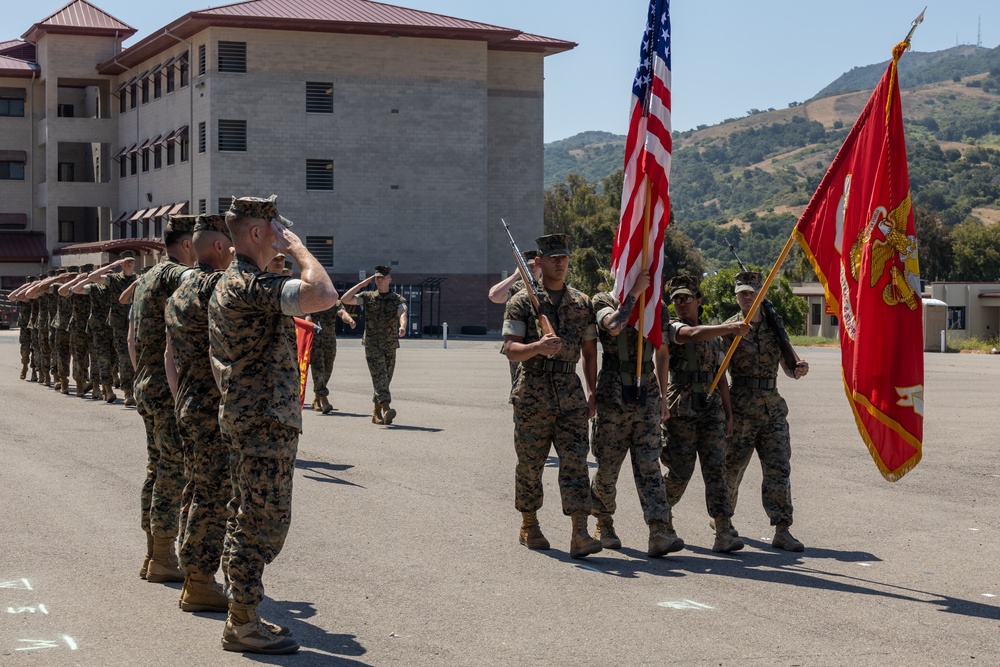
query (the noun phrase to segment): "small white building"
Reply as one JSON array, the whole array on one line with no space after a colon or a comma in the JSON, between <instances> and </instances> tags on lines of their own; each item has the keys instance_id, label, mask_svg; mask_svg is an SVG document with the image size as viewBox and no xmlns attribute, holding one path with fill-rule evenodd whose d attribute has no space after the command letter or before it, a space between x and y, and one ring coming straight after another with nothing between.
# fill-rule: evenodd
<instances>
[{"instance_id":1,"label":"small white building","mask_svg":"<svg viewBox=\"0 0 1000 667\"><path fill-rule=\"evenodd\" d=\"M947 324L948 336L954 338L973 338L988 339L997 337L1000 327L1000 282L939 282L931 285L931 296L947 304Z\"/></svg>"}]
</instances>

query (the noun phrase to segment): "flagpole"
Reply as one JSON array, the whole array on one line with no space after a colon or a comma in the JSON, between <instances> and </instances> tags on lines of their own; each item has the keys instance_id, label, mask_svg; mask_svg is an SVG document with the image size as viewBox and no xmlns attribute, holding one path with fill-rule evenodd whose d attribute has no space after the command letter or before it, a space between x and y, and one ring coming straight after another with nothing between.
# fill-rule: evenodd
<instances>
[{"instance_id":1,"label":"flagpole","mask_svg":"<svg viewBox=\"0 0 1000 667\"><path fill-rule=\"evenodd\" d=\"M790 251L795 239L794 229L789 238L755 298L744 319L745 323L749 324L755 315L776 275L778 269L782 264ZM713 394L717 386L729 364L736 348L742 339L742 335L736 335L716 375L707 391L709 397Z\"/></svg>"},{"instance_id":2,"label":"flagpole","mask_svg":"<svg viewBox=\"0 0 1000 667\"><path fill-rule=\"evenodd\" d=\"M636 372L636 396L641 386L644 335L644 315L646 299L645 289L640 296L639 304L638 329ZM640 267L644 270L648 270L648 240L651 223L651 181L647 174L646 179L643 243Z\"/></svg>"}]
</instances>

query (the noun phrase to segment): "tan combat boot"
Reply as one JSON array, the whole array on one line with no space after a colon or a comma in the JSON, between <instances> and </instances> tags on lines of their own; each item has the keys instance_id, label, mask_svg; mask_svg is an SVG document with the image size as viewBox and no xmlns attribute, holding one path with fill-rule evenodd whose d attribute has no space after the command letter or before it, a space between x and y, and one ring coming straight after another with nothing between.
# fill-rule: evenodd
<instances>
[{"instance_id":1,"label":"tan combat boot","mask_svg":"<svg viewBox=\"0 0 1000 667\"><path fill-rule=\"evenodd\" d=\"M391 425L396 415L396 411L390 407L390 402L380 402L380 408L383 413L383 420L385 425Z\"/></svg>"},{"instance_id":2,"label":"tan combat boot","mask_svg":"<svg viewBox=\"0 0 1000 667\"><path fill-rule=\"evenodd\" d=\"M43 370L39 372L38 383L48 386L50 383L49 375L48 371Z\"/></svg>"},{"instance_id":3,"label":"tan combat boot","mask_svg":"<svg viewBox=\"0 0 1000 667\"><path fill-rule=\"evenodd\" d=\"M60 393L65 395L69 395L69 381L68 377L60 377Z\"/></svg>"},{"instance_id":4,"label":"tan combat boot","mask_svg":"<svg viewBox=\"0 0 1000 667\"><path fill-rule=\"evenodd\" d=\"M39 382L38 381L38 374L37 369L33 368L32 369L31 376L29 381L35 383Z\"/></svg>"},{"instance_id":5,"label":"tan combat boot","mask_svg":"<svg viewBox=\"0 0 1000 667\"><path fill-rule=\"evenodd\" d=\"M595 538L599 539L603 548L612 549L620 549L622 544L613 527L613 517L609 514L597 514L597 527L595 533Z\"/></svg>"},{"instance_id":6,"label":"tan combat boot","mask_svg":"<svg viewBox=\"0 0 1000 667\"><path fill-rule=\"evenodd\" d=\"M372 423L379 424L384 424L381 406L377 401L374 405L372 416Z\"/></svg>"},{"instance_id":7,"label":"tan combat boot","mask_svg":"<svg viewBox=\"0 0 1000 667\"><path fill-rule=\"evenodd\" d=\"M682 550L685 545L684 541L676 535L671 521L654 521L649 522L649 535L647 555L654 558L658 558L670 553Z\"/></svg>"},{"instance_id":8,"label":"tan combat boot","mask_svg":"<svg viewBox=\"0 0 1000 667\"><path fill-rule=\"evenodd\" d=\"M83 398L89 389L85 381L76 380L76 396Z\"/></svg>"},{"instance_id":9,"label":"tan combat boot","mask_svg":"<svg viewBox=\"0 0 1000 667\"><path fill-rule=\"evenodd\" d=\"M793 552L800 552L804 551L804 545L790 534L788 525L784 524L780 524L775 527L775 534L771 542L772 548L781 549Z\"/></svg>"},{"instance_id":10,"label":"tan combat boot","mask_svg":"<svg viewBox=\"0 0 1000 667\"><path fill-rule=\"evenodd\" d=\"M734 537L739 537L738 531L735 527L730 520L730 534ZM716 528L715 523L715 518L710 518L709 522L709 526L714 532Z\"/></svg>"},{"instance_id":11,"label":"tan combat boot","mask_svg":"<svg viewBox=\"0 0 1000 667\"><path fill-rule=\"evenodd\" d=\"M90 397L94 400L102 400L105 398L104 394L103 385L95 383Z\"/></svg>"},{"instance_id":12,"label":"tan combat boot","mask_svg":"<svg viewBox=\"0 0 1000 667\"><path fill-rule=\"evenodd\" d=\"M570 549L570 555L574 558L582 558L586 556L600 552L602 548L601 542L590 535L587 528L588 513L583 511L573 513L572 518L572 533Z\"/></svg>"},{"instance_id":13,"label":"tan combat boot","mask_svg":"<svg viewBox=\"0 0 1000 667\"><path fill-rule=\"evenodd\" d=\"M51 383L51 385L54 391L60 391L61 387L61 379L53 373Z\"/></svg>"},{"instance_id":14,"label":"tan combat boot","mask_svg":"<svg viewBox=\"0 0 1000 667\"><path fill-rule=\"evenodd\" d=\"M124 394L125 398L124 402L125 406L131 407L136 406L136 401L134 397L133 391L130 389L124 389Z\"/></svg>"},{"instance_id":15,"label":"tan combat boot","mask_svg":"<svg viewBox=\"0 0 1000 667\"><path fill-rule=\"evenodd\" d=\"M320 397L314 395L314 399L311 404L311 409L315 412L321 411L322 407L320 401Z\"/></svg>"},{"instance_id":16,"label":"tan combat boot","mask_svg":"<svg viewBox=\"0 0 1000 667\"><path fill-rule=\"evenodd\" d=\"M192 574L186 574L179 601L179 608L186 612L229 612L229 602L222 588L211 575Z\"/></svg>"},{"instance_id":17,"label":"tan combat boot","mask_svg":"<svg viewBox=\"0 0 1000 667\"><path fill-rule=\"evenodd\" d=\"M740 550L744 547L744 543L737 537L733 537L731 533L732 527L729 518L715 517L715 541L711 551L727 553Z\"/></svg>"},{"instance_id":18,"label":"tan combat boot","mask_svg":"<svg viewBox=\"0 0 1000 667\"><path fill-rule=\"evenodd\" d=\"M146 554L143 561L140 572L140 579L147 579L147 569L153 553L153 538L151 533L146 532L147 542L147 547Z\"/></svg>"},{"instance_id":19,"label":"tan combat boot","mask_svg":"<svg viewBox=\"0 0 1000 667\"><path fill-rule=\"evenodd\" d=\"M159 538L153 536L153 546L152 555L146 571L146 580L155 583L175 582L179 583L185 580L184 573L180 570L176 553L174 536Z\"/></svg>"},{"instance_id":20,"label":"tan combat boot","mask_svg":"<svg viewBox=\"0 0 1000 667\"><path fill-rule=\"evenodd\" d=\"M233 602L229 607L229 614L222 638L222 646L224 650L268 654L289 654L298 650L299 644L289 636L282 636L272 630L275 625L264 621L256 614L256 605L246 605Z\"/></svg>"},{"instance_id":21,"label":"tan combat boot","mask_svg":"<svg viewBox=\"0 0 1000 667\"><path fill-rule=\"evenodd\" d=\"M104 392L104 400L108 403L113 403L117 401L117 397L114 393L111 385L102 385Z\"/></svg>"},{"instance_id":22,"label":"tan combat boot","mask_svg":"<svg viewBox=\"0 0 1000 667\"><path fill-rule=\"evenodd\" d=\"M551 547L549 541L545 538L540 529L536 512L522 512L522 524L519 534L519 543L533 550L547 550Z\"/></svg>"},{"instance_id":23,"label":"tan combat boot","mask_svg":"<svg viewBox=\"0 0 1000 667\"><path fill-rule=\"evenodd\" d=\"M320 397L321 405L321 410L323 414L327 414L333 410L333 408L329 401L327 397L323 396L325 397Z\"/></svg>"},{"instance_id":24,"label":"tan combat boot","mask_svg":"<svg viewBox=\"0 0 1000 667\"><path fill-rule=\"evenodd\" d=\"M23 380L25 379L27 375L27 371L28 367L27 364L22 364L22 368L19 377L19 379Z\"/></svg>"}]
</instances>

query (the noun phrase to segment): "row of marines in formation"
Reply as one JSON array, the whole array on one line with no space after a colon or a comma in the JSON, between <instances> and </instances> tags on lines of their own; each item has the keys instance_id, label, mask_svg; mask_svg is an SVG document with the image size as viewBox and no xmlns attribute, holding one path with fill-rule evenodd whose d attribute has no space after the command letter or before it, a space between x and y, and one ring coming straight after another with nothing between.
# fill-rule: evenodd
<instances>
[{"instance_id":1,"label":"row of marines in formation","mask_svg":"<svg viewBox=\"0 0 1000 667\"><path fill-rule=\"evenodd\" d=\"M674 531L672 508L680 501L699 459L706 490L706 503L714 536L713 552L733 552L745 547L732 523L740 483L755 450L763 470L762 503L774 529L771 546L800 553L805 546L791 535L790 443L786 404L776 388L778 366L791 378L803 378L810 366L802 359L790 368L781 355L778 332L758 310L748 323L744 321L763 282L761 274L744 270L736 276L735 297L741 312L720 325L702 324L700 280L691 276L676 276L665 287L674 315L661 300L662 344L657 348L645 340L639 367L639 332L629 321L640 295L651 285L648 273L641 273L623 302L608 292L590 297L566 284L570 237L560 234L536 238L537 250L526 252L537 286L538 309L549 318L554 332L544 332L530 295L516 274L490 288L490 300L506 303L502 350L512 365L511 401L515 428L515 507L523 515L518 541L530 549L549 549L536 515L543 502L542 473L552 446L559 457L559 483L563 513L572 518L570 556L580 557L623 546L614 528L617 478L628 453L644 519L649 528L648 555L655 558L683 549L685 543ZM728 367L729 383L723 378L714 394L707 392L730 345L741 336ZM598 464L593 481L589 477L587 457L591 450ZM595 537L588 532L589 516L597 517ZM597 340L603 349L599 375L597 369ZM583 385L576 369L582 358Z\"/></svg>"},{"instance_id":2,"label":"row of marines in formation","mask_svg":"<svg viewBox=\"0 0 1000 667\"><path fill-rule=\"evenodd\" d=\"M134 257L124 257L96 270L92 267L36 279L10 294L22 306L27 344L22 347L22 379L30 368L36 381L47 383L52 376L62 392L67 394L71 367L79 396L99 385L102 398L113 402L116 379L144 421L148 460L140 501L141 528L146 535L146 551L139 575L150 582L183 582L179 602L181 610L228 613L221 644L225 650L278 654L291 653L300 648L289 629L262 619L256 611L264 595L262 572L281 550L291 521L292 482L298 439L301 432L300 377L293 317L337 312L338 295L325 269L288 228L293 224L279 215L274 198L235 198L227 215L171 216L163 236L166 257L137 276ZM386 301L397 316L398 296L381 297L382 278L378 291L360 292L371 280L363 281L344 294L345 303ZM288 253L301 269L300 279L292 278L276 257ZM225 587L214 578L221 568Z\"/></svg>"}]
</instances>

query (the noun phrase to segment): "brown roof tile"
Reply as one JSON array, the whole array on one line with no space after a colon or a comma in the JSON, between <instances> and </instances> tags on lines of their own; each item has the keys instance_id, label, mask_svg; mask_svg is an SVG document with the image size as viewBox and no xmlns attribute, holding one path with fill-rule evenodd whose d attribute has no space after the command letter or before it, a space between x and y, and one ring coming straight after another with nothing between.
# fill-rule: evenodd
<instances>
[{"instance_id":1,"label":"brown roof tile","mask_svg":"<svg viewBox=\"0 0 1000 667\"><path fill-rule=\"evenodd\" d=\"M0 55L0 75L4 76L19 77L30 77L33 72L39 72L38 66L33 63L18 59Z\"/></svg>"},{"instance_id":2,"label":"brown roof tile","mask_svg":"<svg viewBox=\"0 0 1000 667\"><path fill-rule=\"evenodd\" d=\"M0 232L0 262L39 262L47 260L49 256L46 247L46 237L44 233L38 232L16 232Z\"/></svg>"},{"instance_id":3,"label":"brown roof tile","mask_svg":"<svg viewBox=\"0 0 1000 667\"><path fill-rule=\"evenodd\" d=\"M32 41L37 41L38 33L49 32L100 35L113 35L117 33L124 39L134 34L137 30L95 6L85 0L72 0L49 16L35 24L22 36Z\"/></svg>"}]
</instances>

